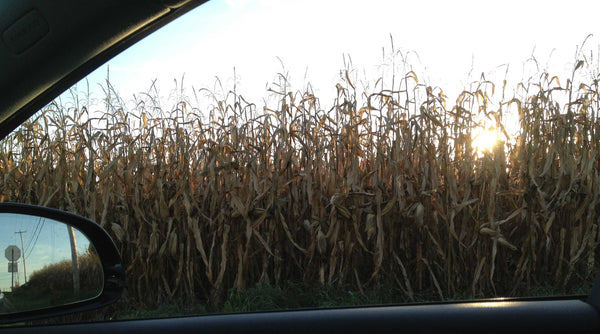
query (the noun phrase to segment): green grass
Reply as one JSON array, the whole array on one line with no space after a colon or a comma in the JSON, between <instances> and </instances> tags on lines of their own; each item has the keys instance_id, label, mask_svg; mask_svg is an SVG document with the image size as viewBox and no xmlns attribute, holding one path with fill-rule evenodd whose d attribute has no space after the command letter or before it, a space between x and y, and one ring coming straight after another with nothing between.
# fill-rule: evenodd
<instances>
[{"instance_id":1,"label":"green grass","mask_svg":"<svg viewBox=\"0 0 600 334\"><path fill-rule=\"evenodd\" d=\"M198 315L207 313L206 306L199 304L195 305L186 307L176 304L161 304L158 308L149 310L137 309L131 310L117 319L137 319L158 318L171 317L191 315Z\"/></svg>"}]
</instances>

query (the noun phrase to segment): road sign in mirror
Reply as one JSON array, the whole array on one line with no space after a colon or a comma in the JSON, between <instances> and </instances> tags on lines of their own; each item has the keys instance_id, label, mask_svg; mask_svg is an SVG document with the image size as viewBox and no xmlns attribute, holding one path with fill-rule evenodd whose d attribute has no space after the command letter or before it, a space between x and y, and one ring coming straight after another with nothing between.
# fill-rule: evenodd
<instances>
[{"instance_id":1,"label":"road sign in mirror","mask_svg":"<svg viewBox=\"0 0 600 334\"><path fill-rule=\"evenodd\" d=\"M21 253L20 249L16 246L14 245L10 245L12 246L8 246L5 251L5 256L8 260L12 262L16 261L20 258L21 254Z\"/></svg>"}]
</instances>

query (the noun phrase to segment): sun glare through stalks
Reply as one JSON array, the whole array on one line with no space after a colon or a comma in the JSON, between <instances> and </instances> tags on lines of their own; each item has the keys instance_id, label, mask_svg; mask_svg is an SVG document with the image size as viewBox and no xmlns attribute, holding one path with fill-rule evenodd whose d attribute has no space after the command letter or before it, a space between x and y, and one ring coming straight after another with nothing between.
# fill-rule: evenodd
<instances>
[{"instance_id":1,"label":"sun glare through stalks","mask_svg":"<svg viewBox=\"0 0 600 334\"><path fill-rule=\"evenodd\" d=\"M473 133L472 147L476 150L478 154L483 155L481 154L492 152L494 148L494 146L498 144L500 140L499 132L494 128L490 128L486 129L482 128L477 128Z\"/></svg>"}]
</instances>

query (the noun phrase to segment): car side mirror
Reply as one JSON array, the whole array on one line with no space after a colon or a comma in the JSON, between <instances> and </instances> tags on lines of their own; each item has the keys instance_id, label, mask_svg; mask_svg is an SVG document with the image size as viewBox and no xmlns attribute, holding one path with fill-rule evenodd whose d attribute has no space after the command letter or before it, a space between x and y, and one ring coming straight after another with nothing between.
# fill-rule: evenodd
<instances>
[{"instance_id":1,"label":"car side mirror","mask_svg":"<svg viewBox=\"0 0 600 334\"><path fill-rule=\"evenodd\" d=\"M11 203L0 203L0 253L6 264L2 265L0 256L0 324L31 320L89 310L108 305L118 300L125 285L125 276L118 250L109 235L101 226L86 218L59 210L30 205Z\"/></svg>"}]
</instances>

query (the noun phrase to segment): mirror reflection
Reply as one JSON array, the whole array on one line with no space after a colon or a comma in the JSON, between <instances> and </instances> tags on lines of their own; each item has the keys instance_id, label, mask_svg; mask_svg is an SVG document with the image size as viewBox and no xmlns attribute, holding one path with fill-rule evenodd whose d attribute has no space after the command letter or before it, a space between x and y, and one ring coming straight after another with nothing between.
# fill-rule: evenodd
<instances>
[{"instance_id":1,"label":"mirror reflection","mask_svg":"<svg viewBox=\"0 0 600 334\"><path fill-rule=\"evenodd\" d=\"M0 314L34 310L58 306L81 301L96 297L101 293L103 285L103 273L101 263L93 246L85 235L75 228L62 222L42 217L10 213L0 213Z\"/></svg>"}]
</instances>

